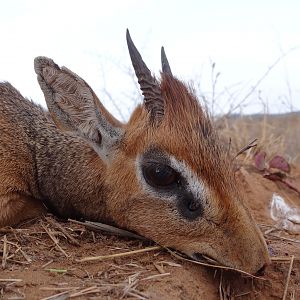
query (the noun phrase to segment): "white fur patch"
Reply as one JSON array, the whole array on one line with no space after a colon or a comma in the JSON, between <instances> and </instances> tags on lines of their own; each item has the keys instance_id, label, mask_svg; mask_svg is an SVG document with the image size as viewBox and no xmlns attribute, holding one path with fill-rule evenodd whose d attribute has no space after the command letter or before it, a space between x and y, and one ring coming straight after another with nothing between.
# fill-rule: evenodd
<instances>
[{"instance_id":1,"label":"white fur patch","mask_svg":"<svg viewBox=\"0 0 300 300\"><path fill-rule=\"evenodd\" d=\"M200 199L205 197L202 196L206 196L208 194L208 190L205 186L204 182L200 179L197 176L184 161L180 161L175 158L175 157L170 155L169 158L171 163L171 167L179 173L186 181L188 185L188 189L193 195L195 199Z\"/></svg>"}]
</instances>

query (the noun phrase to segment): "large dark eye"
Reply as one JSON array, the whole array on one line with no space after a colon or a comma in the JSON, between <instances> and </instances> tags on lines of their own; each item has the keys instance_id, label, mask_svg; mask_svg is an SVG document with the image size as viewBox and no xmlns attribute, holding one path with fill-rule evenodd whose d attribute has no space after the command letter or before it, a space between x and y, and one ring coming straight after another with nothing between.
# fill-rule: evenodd
<instances>
[{"instance_id":1,"label":"large dark eye","mask_svg":"<svg viewBox=\"0 0 300 300\"><path fill-rule=\"evenodd\" d=\"M179 181L179 175L175 170L168 166L163 164L155 163L151 162L144 165L142 168L143 175L147 183L152 186L157 187L166 187L171 185Z\"/></svg>"}]
</instances>

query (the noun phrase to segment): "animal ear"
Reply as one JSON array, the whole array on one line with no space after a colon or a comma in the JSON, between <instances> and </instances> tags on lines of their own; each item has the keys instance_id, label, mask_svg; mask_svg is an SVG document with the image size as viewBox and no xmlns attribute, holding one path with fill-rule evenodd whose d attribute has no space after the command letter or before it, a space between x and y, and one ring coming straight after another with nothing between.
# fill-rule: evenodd
<instances>
[{"instance_id":1,"label":"animal ear","mask_svg":"<svg viewBox=\"0 0 300 300\"><path fill-rule=\"evenodd\" d=\"M160 122L164 115L164 102L161 91L160 87L154 77L152 76L150 71L144 62L140 54L134 44L127 28L126 36L128 48L134 70L136 75L142 92L144 97L144 105L150 114L151 120L155 122Z\"/></svg>"},{"instance_id":2,"label":"animal ear","mask_svg":"<svg viewBox=\"0 0 300 300\"><path fill-rule=\"evenodd\" d=\"M50 59L45 57L37 57L34 61L34 66L39 84L44 94L47 105L52 118L58 127L63 130L74 133L88 141L100 155L102 159L107 160L113 154L113 150L120 141L123 135L121 124L108 113L98 99L93 91L86 82L73 72L64 67L61 68Z\"/></svg>"}]
</instances>

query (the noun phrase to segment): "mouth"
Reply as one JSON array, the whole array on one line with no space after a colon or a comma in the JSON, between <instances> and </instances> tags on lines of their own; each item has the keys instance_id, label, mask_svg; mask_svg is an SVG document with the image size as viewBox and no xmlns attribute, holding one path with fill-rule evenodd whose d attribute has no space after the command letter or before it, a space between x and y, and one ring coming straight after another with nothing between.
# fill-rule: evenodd
<instances>
[{"instance_id":1,"label":"mouth","mask_svg":"<svg viewBox=\"0 0 300 300\"><path fill-rule=\"evenodd\" d=\"M226 266L213 258L211 256L199 253L195 253L191 255L192 258L197 261L200 262L208 263L212 265L217 265L226 267ZM253 275L260 277L264 275L266 270L267 264L265 264Z\"/></svg>"}]
</instances>

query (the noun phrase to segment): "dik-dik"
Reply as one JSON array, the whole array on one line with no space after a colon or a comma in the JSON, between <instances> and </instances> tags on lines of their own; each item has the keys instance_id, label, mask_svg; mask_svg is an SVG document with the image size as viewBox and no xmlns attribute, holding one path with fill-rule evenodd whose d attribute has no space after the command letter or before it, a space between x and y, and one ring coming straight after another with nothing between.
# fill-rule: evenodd
<instances>
[{"instance_id":1,"label":"dik-dik","mask_svg":"<svg viewBox=\"0 0 300 300\"><path fill-rule=\"evenodd\" d=\"M174 77L162 47L162 71L160 81L153 77L133 43L127 30L127 41L131 59L143 96L143 103L136 108L126 124L121 123L108 113L88 84L74 73L64 67L60 68L52 60L45 57L36 57L34 65L40 86L45 96L49 113L25 98L9 83L0 83L0 226L16 224L25 219L41 215L45 206L59 216L106 222L134 231L164 246L172 247L196 259L204 255L223 265L254 273L266 266L270 262L265 242L243 202L243 196L238 187L232 164L232 159L220 142L207 113L200 105L194 93L183 83Z\"/></svg>"}]
</instances>

